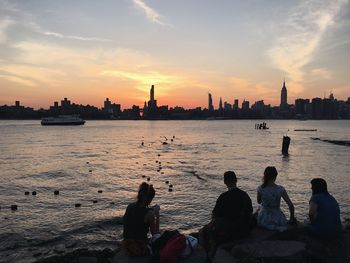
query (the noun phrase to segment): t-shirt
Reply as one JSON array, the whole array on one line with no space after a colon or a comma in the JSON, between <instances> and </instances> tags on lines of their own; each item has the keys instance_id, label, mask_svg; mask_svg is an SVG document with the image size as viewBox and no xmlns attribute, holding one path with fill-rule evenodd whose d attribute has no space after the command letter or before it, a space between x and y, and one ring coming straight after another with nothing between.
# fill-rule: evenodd
<instances>
[{"instance_id":1,"label":"t-shirt","mask_svg":"<svg viewBox=\"0 0 350 263\"><path fill-rule=\"evenodd\" d=\"M145 216L150 209L150 208L139 206L135 203L131 203L133 204L129 204L126 210L125 214L123 218L123 235L124 239L143 240L147 240L147 236L149 228L149 226L145 221Z\"/></svg>"},{"instance_id":2,"label":"t-shirt","mask_svg":"<svg viewBox=\"0 0 350 263\"><path fill-rule=\"evenodd\" d=\"M342 229L340 217L340 211L339 206L337 202L333 196L327 193L319 193L321 194L316 194L311 197L310 202L317 204L317 214L316 219L314 224L312 224L312 229L315 234L330 236L338 234Z\"/></svg>"},{"instance_id":3,"label":"t-shirt","mask_svg":"<svg viewBox=\"0 0 350 263\"><path fill-rule=\"evenodd\" d=\"M238 188L233 188L224 193L220 195L216 202L215 206L212 213L214 217L219 217L228 219L232 221L232 223L236 225L236 229L238 229L242 232L246 232L250 229L252 210L253 212L252 204L251 200L247 193L243 191Z\"/></svg>"}]
</instances>

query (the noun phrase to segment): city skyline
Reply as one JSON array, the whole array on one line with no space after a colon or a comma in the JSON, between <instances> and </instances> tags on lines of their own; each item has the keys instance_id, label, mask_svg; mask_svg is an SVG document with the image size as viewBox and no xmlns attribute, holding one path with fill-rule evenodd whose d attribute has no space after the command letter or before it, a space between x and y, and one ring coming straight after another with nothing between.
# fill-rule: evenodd
<instances>
[{"instance_id":1,"label":"city skyline","mask_svg":"<svg viewBox=\"0 0 350 263\"><path fill-rule=\"evenodd\" d=\"M275 106L280 105L281 80L285 79L288 86L288 103L298 98L326 97L333 92L338 99L346 100L350 93L350 77L348 73L350 50L350 9L348 0L327 1L323 0L262 2L258 1L223 1L219 4L209 1L163 2L152 0L147 1L137 0L114 1L106 0L99 2L78 0L73 3L69 1L42 1L0 0L0 105L12 103L19 99L23 104L36 108L51 106L51 102L66 97L84 104L101 106L106 96L128 108L135 104L141 106L148 99L149 87L153 83L157 88L157 99L165 105L192 108L198 106L207 107L209 91L213 96L213 104L218 107L219 98L234 105L234 99L244 100L252 102L262 99L268 104Z\"/></svg>"}]
</instances>

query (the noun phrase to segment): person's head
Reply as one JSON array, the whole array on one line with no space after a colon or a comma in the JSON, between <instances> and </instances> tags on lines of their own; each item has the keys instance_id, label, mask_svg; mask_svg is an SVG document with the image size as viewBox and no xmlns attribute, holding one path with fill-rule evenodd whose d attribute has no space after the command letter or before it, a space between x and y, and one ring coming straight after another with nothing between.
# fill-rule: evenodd
<instances>
[{"instance_id":1,"label":"person's head","mask_svg":"<svg viewBox=\"0 0 350 263\"><path fill-rule=\"evenodd\" d=\"M155 191L152 185L151 185L144 182L140 185L137 197L137 203L140 204L149 205L152 201L155 195Z\"/></svg>"},{"instance_id":2,"label":"person's head","mask_svg":"<svg viewBox=\"0 0 350 263\"><path fill-rule=\"evenodd\" d=\"M312 193L313 195L321 193L328 193L327 186L327 184L325 180L321 178L315 178L310 181L311 185Z\"/></svg>"},{"instance_id":3,"label":"person's head","mask_svg":"<svg viewBox=\"0 0 350 263\"><path fill-rule=\"evenodd\" d=\"M277 169L273 166L267 166L264 172L263 181L262 187L265 187L270 183L275 181L278 174Z\"/></svg>"},{"instance_id":4,"label":"person's head","mask_svg":"<svg viewBox=\"0 0 350 263\"><path fill-rule=\"evenodd\" d=\"M237 182L237 178L235 173L232 171L226 171L224 174L224 182L226 186L230 188L231 187L236 187Z\"/></svg>"}]
</instances>

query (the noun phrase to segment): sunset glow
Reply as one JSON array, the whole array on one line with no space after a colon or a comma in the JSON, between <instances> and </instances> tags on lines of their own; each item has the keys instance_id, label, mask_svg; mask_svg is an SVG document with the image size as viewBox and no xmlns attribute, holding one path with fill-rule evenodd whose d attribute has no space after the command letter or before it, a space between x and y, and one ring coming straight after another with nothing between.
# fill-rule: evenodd
<instances>
[{"instance_id":1,"label":"sunset glow","mask_svg":"<svg viewBox=\"0 0 350 263\"><path fill-rule=\"evenodd\" d=\"M296 98L322 97L332 91L338 99L347 99L350 95L350 76L348 72L350 58L349 23L350 8L348 0L322 0L265 2L257 1L200 1L169 1L143 0L115 1L104 0L99 2L86 0L70 1L12 1L0 0L0 104L13 104L15 100L20 100L22 104L36 108L49 106L66 96L77 103L101 106L106 97L126 108L134 104L141 106L148 99L150 86L154 84L159 105L182 106L186 108L207 107L207 93L212 92L215 106L221 97L232 104L234 99L254 101L262 99L268 104L278 105L281 86L285 77L289 93L288 101L293 104Z\"/></svg>"}]
</instances>

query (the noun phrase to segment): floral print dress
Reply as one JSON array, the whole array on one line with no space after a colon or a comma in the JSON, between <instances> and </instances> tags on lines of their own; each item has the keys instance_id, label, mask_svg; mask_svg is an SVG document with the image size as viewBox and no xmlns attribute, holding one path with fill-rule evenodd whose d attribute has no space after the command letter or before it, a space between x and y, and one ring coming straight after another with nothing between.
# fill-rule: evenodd
<instances>
[{"instance_id":1,"label":"floral print dress","mask_svg":"<svg viewBox=\"0 0 350 263\"><path fill-rule=\"evenodd\" d=\"M263 187L259 186L257 190L261 195L262 202L260 207L258 211L257 220L258 225L262 227L266 228L270 230L276 230L281 232L287 229L287 220L284 214L280 208L280 203L281 197L285 189L279 185L269 186Z\"/></svg>"}]
</instances>

